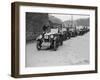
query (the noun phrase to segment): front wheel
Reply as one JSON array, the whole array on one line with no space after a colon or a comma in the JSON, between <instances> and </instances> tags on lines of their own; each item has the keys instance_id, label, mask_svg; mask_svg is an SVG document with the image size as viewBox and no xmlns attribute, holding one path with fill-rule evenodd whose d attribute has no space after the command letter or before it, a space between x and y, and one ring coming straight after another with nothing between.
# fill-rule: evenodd
<instances>
[{"instance_id":1,"label":"front wheel","mask_svg":"<svg viewBox=\"0 0 100 80\"><path fill-rule=\"evenodd\" d=\"M41 50L41 46L40 41L37 41L37 50Z\"/></svg>"}]
</instances>

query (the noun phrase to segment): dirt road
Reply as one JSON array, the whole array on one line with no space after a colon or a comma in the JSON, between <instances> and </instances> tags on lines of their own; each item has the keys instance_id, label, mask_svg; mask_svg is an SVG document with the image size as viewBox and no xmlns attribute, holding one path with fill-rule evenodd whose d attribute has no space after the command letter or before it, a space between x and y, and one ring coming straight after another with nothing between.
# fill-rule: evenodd
<instances>
[{"instance_id":1,"label":"dirt road","mask_svg":"<svg viewBox=\"0 0 100 80\"><path fill-rule=\"evenodd\" d=\"M32 43L30 43L26 44L26 51L25 56L26 54L25 58L26 62L26 67L34 67L49 66L56 66L71 65L76 65L85 64L89 64L89 32L87 33L86 34L82 36L78 36L65 41L64 42L62 46L59 46L57 51L47 50L42 50L38 51L36 48L36 42Z\"/></svg>"}]
</instances>

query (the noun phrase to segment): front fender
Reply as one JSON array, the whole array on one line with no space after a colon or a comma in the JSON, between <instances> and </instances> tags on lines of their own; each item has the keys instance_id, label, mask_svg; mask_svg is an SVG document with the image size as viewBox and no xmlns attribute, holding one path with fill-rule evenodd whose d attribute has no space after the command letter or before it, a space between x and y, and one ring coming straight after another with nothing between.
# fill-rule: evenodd
<instances>
[{"instance_id":1,"label":"front fender","mask_svg":"<svg viewBox=\"0 0 100 80\"><path fill-rule=\"evenodd\" d=\"M42 39L42 35L40 35L35 39L38 40Z\"/></svg>"},{"instance_id":2,"label":"front fender","mask_svg":"<svg viewBox=\"0 0 100 80\"><path fill-rule=\"evenodd\" d=\"M57 37L54 37L54 40L57 40Z\"/></svg>"},{"instance_id":3,"label":"front fender","mask_svg":"<svg viewBox=\"0 0 100 80\"><path fill-rule=\"evenodd\" d=\"M37 39L36 41L44 42L42 40L42 39Z\"/></svg>"}]
</instances>

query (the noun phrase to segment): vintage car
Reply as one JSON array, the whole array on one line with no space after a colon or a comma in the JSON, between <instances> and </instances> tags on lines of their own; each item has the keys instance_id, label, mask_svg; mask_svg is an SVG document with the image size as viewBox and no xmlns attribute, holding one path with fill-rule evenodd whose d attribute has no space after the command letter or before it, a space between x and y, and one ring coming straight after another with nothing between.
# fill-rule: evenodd
<instances>
[{"instance_id":1,"label":"vintage car","mask_svg":"<svg viewBox=\"0 0 100 80\"><path fill-rule=\"evenodd\" d=\"M69 29L70 37L74 37L77 36L77 32L76 27L69 27Z\"/></svg>"},{"instance_id":2,"label":"vintage car","mask_svg":"<svg viewBox=\"0 0 100 80\"><path fill-rule=\"evenodd\" d=\"M89 27L88 26L84 26L83 29L84 34L85 33L89 32Z\"/></svg>"},{"instance_id":3,"label":"vintage car","mask_svg":"<svg viewBox=\"0 0 100 80\"><path fill-rule=\"evenodd\" d=\"M71 39L70 38L70 34L68 29L66 28L62 28L62 30L63 40Z\"/></svg>"},{"instance_id":4,"label":"vintage car","mask_svg":"<svg viewBox=\"0 0 100 80\"><path fill-rule=\"evenodd\" d=\"M79 34L77 35L83 35L89 31L89 28L86 26L81 26L79 30Z\"/></svg>"},{"instance_id":5,"label":"vintage car","mask_svg":"<svg viewBox=\"0 0 100 80\"><path fill-rule=\"evenodd\" d=\"M54 50L55 52L57 50L58 46L59 46L63 44L62 35L58 30L58 28L54 29L51 29L50 32L43 32L43 34L39 35L37 38L37 50L41 50L42 48L42 47L46 46L46 47Z\"/></svg>"}]
</instances>

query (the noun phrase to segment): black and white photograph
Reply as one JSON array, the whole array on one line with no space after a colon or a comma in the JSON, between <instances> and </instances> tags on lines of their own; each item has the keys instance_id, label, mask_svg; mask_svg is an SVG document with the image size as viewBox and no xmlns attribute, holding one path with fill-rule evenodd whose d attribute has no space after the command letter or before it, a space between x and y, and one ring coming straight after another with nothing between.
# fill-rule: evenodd
<instances>
[{"instance_id":1,"label":"black and white photograph","mask_svg":"<svg viewBox=\"0 0 100 80\"><path fill-rule=\"evenodd\" d=\"M47 4L38 3L16 2L12 4L12 57L11 55L12 61L12 76L15 77L29 77L50 76L61 75L78 74L93 73L97 73L97 7L93 6L88 6L68 5Z\"/></svg>"},{"instance_id":2,"label":"black and white photograph","mask_svg":"<svg viewBox=\"0 0 100 80\"><path fill-rule=\"evenodd\" d=\"M37 67L54 66L59 66L76 65L88 65L90 62L89 57L90 49L89 51L90 45L90 17L89 15L81 14L60 14L46 13L42 13L26 12L26 44L25 59L26 57L25 66L28 67Z\"/></svg>"}]
</instances>

